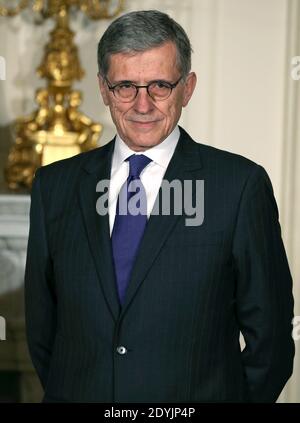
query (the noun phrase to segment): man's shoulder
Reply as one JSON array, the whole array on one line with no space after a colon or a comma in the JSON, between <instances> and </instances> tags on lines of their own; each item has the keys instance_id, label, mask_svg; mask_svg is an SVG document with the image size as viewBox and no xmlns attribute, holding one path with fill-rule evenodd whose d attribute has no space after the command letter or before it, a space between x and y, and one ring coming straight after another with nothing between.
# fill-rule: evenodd
<instances>
[{"instance_id":1,"label":"man's shoulder","mask_svg":"<svg viewBox=\"0 0 300 423\"><path fill-rule=\"evenodd\" d=\"M78 154L69 158L63 159L44 166L38 169L37 173L41 175L42 179L49 180L53 182L53 179L65 178L72 177L76 177L77 174L90 163L96 163L101 161L101 158L105 156L111 148L113 140L103 146L94 149L89 151Z\"/></svg>"},{"instance_id":2,"label":"man's shoulder","mask_svg":"<svg viewBox=\"0 0 300 423\"><path fill-rule=\"evenodd\" d=\"M44 203L49 210L49 214L55 215L61 209L65 208L67 204L73 201L83 178L86 172L96 172L101 166L112 146L111 142L103 146L90 151L82 153L67 159L57 161L48 165L39 168L36 172L34 184L36 182L39 187Z\"/></svg>"},{"instance_id":3,"label":"man's shoulder","mask_svg":"<svg viewBox=\"0 0 300 423\"><path fill-rule=\"evenodd\" d=\"M264 167L252 160L242 155L208 145L192 138L186 131L180 128L183 139L184 149L188 152L188 156L193 158L193 164L199 161L199 167L203 176L206 180L215 181L217 185L228 191L232 190L242 192L246 186L251 187L267 186L272 187L269 176Z\"/></svg>"},{"instance_id":4,"label":"man's shoulder","mask_svg":"<svg viewBox=\"0 0 300 423\"><path fill-rule=\"evenodd\" d=\"M240 154L226 150L222 149L209 145L201 143L195 143L199 146L199 150L204 162L210 162L210 163L214 162L216 165L224 167L236 167L241 170L243 169L250 170L259 165L252 160Z\"/></svg>"},{"instance_id":5,"label":"man's shoulder","mask_svg":"<svg viewBox=\"0 0 300 423\"><path fill-rule=\"evenodd\" d=\"M259 164L248 158L240 154L226 150L215 147L194 139L181 128L181 132L185 139L189 144L194 154L197 154L202 163L202 166L213 171L217 169L223 172L227 171L242 172L251 172L256 169L261 167Z\"/></svg>"}]
</instances>

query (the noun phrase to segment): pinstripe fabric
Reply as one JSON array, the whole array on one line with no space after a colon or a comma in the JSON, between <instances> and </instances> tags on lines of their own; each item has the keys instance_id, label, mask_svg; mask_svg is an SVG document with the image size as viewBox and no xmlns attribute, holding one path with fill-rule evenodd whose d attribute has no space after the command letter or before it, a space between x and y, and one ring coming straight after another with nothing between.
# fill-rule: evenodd
<instances>
[{"instance_id":1,"label":"pinstripe fabric","mask_svg":"<svg viewBox=\"0 0 300 423\"><path fill-rule=\"evenodd\" d=\"M277 208L269 179L263 168L242 157L193 142L182 128L181 136L165 176L169 180L205 180L204 222L200 227L185 226L185 216L150 216L133 270L122 309L119 308L112 259L108 217L96 214L96 185L98 181L109 177L114 142L94 151L41 168L37 173L32 190L31 221L25 279L26 322L28 343L32 359L45 391L45 401L90 402L212 402L275 401L292 372L294 349L291 333L291 321L293 313L292 282L280 233ZM239 330L243 331L247 346L244 352L239 351ZM115 349L120 345L127 347L127 354L119 355Z\"/></svg>"}]
</instances>

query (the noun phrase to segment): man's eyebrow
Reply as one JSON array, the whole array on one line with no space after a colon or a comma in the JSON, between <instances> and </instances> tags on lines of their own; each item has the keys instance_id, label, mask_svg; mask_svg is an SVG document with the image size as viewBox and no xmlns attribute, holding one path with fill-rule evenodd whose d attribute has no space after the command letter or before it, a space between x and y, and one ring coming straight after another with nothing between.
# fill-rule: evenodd
<instances>
[{"instance_id":1,"label":"man's eyebrow","mask_svg":"<svg viewBox=\"0 0 300 423\"><path fill-rule=\"evenodd\" d=\"M109 81L112 85L116 85L124 83L131 83L137 85L144 85L144 84L140 84L138 81L134 80L118 80L114 81ZM150 84L154 82L170 82L166 79L162 78L155 78L150 80L146 83L145 84L146 85Z\"/></svg>"},{"instance_id":2,"label":"man's eyebrow","mask_svg":"<svg viewBox=\"0 0 300 423\"><path fill-rule=\"evenodd\" d=\"M110 81L112 85L115 85L123 83L136 83L132 80L125 79L127 80L118 80Z\"/></svg>"}]
</instances>

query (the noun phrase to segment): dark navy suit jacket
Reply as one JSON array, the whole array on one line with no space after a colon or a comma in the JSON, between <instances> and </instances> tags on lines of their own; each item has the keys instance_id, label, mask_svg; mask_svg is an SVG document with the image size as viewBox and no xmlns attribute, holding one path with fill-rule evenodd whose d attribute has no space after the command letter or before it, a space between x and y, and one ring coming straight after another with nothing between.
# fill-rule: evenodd
<instances>
[{"instance_id":1,"label":"dark navy suit jacket","mask_svg":"<svg viewBox=\"0 0 300 423\"><path fill-rule=\"evenodd\" d=\"M262 167L240 156L194 142L182 128L181 136L165 176L167 180L204 180L204 220L201 226L186 226L184 215L150 216L131 276L123 308L119 306L112 258L108 215L100 216L96 211L96 202L100 194L96 192L97 181L109 179L114 140L103 147L42 168L36 174L32 190L31 221L25 280L27 337L33 363L45 390L44 401L89 402L274 402L293 371L294 344L291 336L293 311L292 282L281 236L277 208L269 178ZM239 340L241 330L247 346L241 351Z\"/></svg>"}]
</instances>

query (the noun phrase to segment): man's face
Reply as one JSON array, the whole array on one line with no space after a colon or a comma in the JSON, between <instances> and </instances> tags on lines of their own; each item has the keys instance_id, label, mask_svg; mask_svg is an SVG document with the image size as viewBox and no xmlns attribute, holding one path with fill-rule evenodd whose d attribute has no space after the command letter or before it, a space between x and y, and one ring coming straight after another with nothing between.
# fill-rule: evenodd
<instances>
[{"instance_id":1,"label":"man's face","mask_svg":"<svg viewBox=\"0 0 300 423\"><path fill-rule=\"evenodd\" d=\"M166 100L154 101L148 94L145 88L140 88L136 98L127 104L116 99L112 91L109 91L106 81L100 76L99 80L102 97L105 105L109 106L112 118L119 134L126 144L134 151L143 151L160 143L172 132L180 117L182 108L188 104L196 84L196 77L195 73L190 73L185 81L180 81ZM167 42L161 46L133 54L119 53L111 55L107 79L112 86L124 81L130 81L137 85L146 85L150 82L157 80L162 80L172 83L176 82L181 76L177 64L175 43Z\"/></svg>"}]
</instances>

